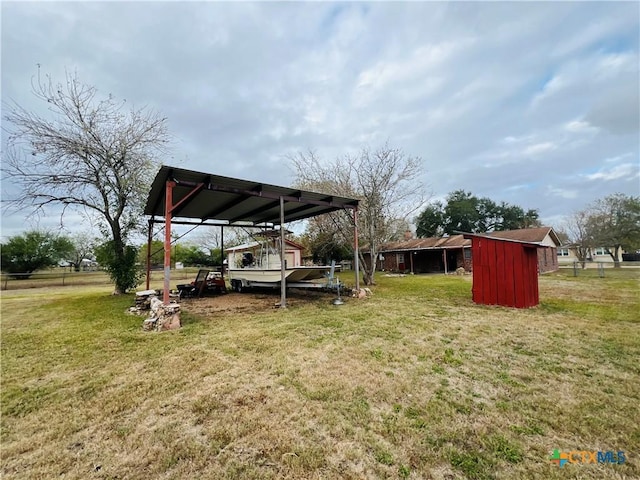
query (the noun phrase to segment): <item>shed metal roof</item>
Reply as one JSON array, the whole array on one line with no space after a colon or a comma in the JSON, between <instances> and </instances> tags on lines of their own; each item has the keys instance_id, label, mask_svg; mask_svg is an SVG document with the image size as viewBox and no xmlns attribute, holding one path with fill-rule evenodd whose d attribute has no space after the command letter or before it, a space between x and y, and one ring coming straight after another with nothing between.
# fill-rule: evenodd
<instances>
[{"instance_id":1,"label":"shed metal roof","mask_svg":"<svg viewBox=\"0 0 640 480\"><path fill-rule=\"evenodd\" d=\"M192 219L198 219L203 222L210 220L222 221L228 224L250 223L255 225L280 223L280 197L284 200L284 223L308 218L346 208L356 208L359 200L349 198L216 175L177 168L169 166L162 166L157 174L152 184L144 211L145 215L165 217L165 193L167 181L174 181L173 194L173 205L178 205L171 216Z\"/></svg>"},{"instance_id":2,"label":"shed metal roof","mask_svg":"<svg viewBox=\"0 0 640 480\"><path fill-rule=\"evenodd\" d=\"M505 238L494 236L487 234L482 234L464 233L463 235L465 239L475 239L473 238L485 239L493 241L511 243L520 244L524 247L529 248L536 248L545 246L538 242L525 241L509 238Z\"/></svg>"}]
</instances>

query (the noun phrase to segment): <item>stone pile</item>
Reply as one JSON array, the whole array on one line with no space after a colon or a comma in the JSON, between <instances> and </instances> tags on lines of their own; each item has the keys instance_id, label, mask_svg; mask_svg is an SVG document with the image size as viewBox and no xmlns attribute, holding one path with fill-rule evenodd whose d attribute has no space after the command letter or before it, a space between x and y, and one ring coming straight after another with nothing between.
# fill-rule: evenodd
<instances>
[{"instance_id":1,"label":"stone pile","mask_svg":"<svg viewBox=\"0 0 640 480\"><path fill-rule=\"evenodd\" d=\"M157 298L160 294L158 290L145 290L136 292L135 302L135 306L130 308L131 313L137 313L148 310L152 307L150 307L151 298L153 297Z\"/></svg>"},{"instance_id":2,"label":"stone pile","mask_svg":"<svg viewBox=\"0 0 640 480\"><path fill-rule=\"evenodd\" d=\"M168 305L164 305L160 298L161 291L153 290L136 291L135 305L129 309L129 312L137 315L148 314L148 318L143 321L143 330L148 331L161 331L177 329L181 327L180 312L180 305L174 301ZM170 298L175 298L177 295L171 295Z\"/></svg>"},{"instance_id":3,"label":"stone pile","mask_svg":"<svg viewBox=\"0 0 640 480\"><path fill-rule=\"evenodd\" d=\"M150 315L143 323L143 330L148 331L161 331L177 329L181 327L180 312L180 305L176 303L171 303L168 305L164 305L162 301L156 297L150 297Z\"/></svg>"}]
</instances>

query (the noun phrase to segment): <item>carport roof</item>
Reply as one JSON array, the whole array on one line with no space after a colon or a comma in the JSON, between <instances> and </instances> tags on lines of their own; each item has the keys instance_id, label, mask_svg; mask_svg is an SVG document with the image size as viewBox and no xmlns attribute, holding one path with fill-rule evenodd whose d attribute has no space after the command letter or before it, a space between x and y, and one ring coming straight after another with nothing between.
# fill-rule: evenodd
<instances>
[{"instance_id":1,"label":"carport roof","mask_svg":"<svg viewBox=\"0 0 640 480\"><path fill-rule=\"evenodd\" d=\"M284 199L284 223L300 220L346 208L355 209L359 203L357 199L342 197L252 181L238 179L166 166L162 166L153 181L144 211L145 215L165 217L166 182L173 182L172 217L176 218L199 219L202 223L209 220L222 221L229 224L251 223L250 224L280 224L280 199Z\"/></svg>"}]
</instances>

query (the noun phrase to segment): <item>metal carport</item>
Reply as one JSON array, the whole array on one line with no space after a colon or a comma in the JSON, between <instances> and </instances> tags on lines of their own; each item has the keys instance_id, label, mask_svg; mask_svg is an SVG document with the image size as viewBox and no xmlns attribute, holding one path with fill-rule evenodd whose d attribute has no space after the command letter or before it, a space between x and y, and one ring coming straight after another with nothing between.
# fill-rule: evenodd
<instances>
[{"instance_id":1,"label":"metal carport","mask_svg":"<svg viewBox=\"0 0 640 480\"><path fill-rule=\"evenodd\" d=\"M163 303L169 304L171 244L171 223L199 225L224 226L268 227L279 225L281 233L281 245L284 250L285 223L300 220L344 209L352 210L354 219L354 264L356 289L359 289L358 243L357 216L358 200L349 198L221 176L162 165L153 182L144 211L149 217L149 254L153 223L165 222L164 255L164 280ZM286 287L284 261L282 265L281 296L281 307L286 307ZM149 288L149 270L147 270L147 288Z\"/></svg>"}]
</instances>

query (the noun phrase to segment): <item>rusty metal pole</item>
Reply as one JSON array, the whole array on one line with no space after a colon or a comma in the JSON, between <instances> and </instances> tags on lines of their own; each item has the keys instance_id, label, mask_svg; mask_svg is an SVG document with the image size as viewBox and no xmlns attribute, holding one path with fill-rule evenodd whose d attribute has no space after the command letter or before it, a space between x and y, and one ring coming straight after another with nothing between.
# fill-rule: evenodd
<instances>
[{"instance_id":1,"label":"rusty metal pole","mask_svg":"<svg viewBox=\"0 0 640 480\"><path fill-rule=\"evenodd\" d=\"M359 267L359 252L358 229L358 212L357 205L354 209L354 256L355 278L355 287L359 295L360 290ZM373 258L372 261L376 261Z\"/></svg>"},{"instance_id":2,"label":"rusty metal pole","mask_svg":"<svg viewBox=\"0 0 640 480\"><path fill-rule=\"evenodd\" d=\"M165 230L164 253L164 278L163 301L165 305L169 305L170 277L171 245L171 226L173 203L173 188L176 184L171 181L167 181L165 189Z\"/></svg>"},{"instance_id":3,"label":"rusty metal pole","mask_svg":"<svg viewBox=\"0 0 640 480\"><path fill-rule=\"evenodd\" d=\"M153 230L153 226L154 218L153 216L148 222L148 230L146 268L146 290L150 290L151 259L151 249Z\"/></svg>"}]
</instances>

